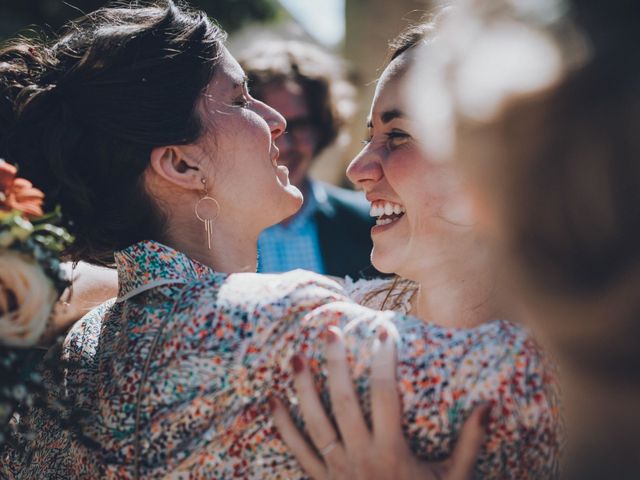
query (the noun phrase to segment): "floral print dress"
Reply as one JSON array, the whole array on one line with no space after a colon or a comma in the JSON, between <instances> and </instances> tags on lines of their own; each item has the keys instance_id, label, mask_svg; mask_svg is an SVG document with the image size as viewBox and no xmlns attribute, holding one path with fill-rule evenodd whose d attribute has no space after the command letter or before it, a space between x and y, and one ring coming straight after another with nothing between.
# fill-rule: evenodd
<instances>
[{"instance_id":1,"label":"floral print dress","mask_svg":"<svg viewBox=\"0 0 640 480\"><path fill-rule=\"evenodd\" d=\"M274 394L288 400L300 424L289 365L290 356L299 351L308 357L327 406L322 333L329 324L343 327L357 388L364 410L369 412L368 373L376 329L383 325L398 339L399 387L402 396L404 429L412 450L426 459L442 459L451 452L464 419L479 402L495 401L488 436L476 468L478 478L551 479L557 474L559 443L558 401L553 373L536 345L522 328L501 320L468 330L443 329L393 312L373 311L351 301L338 283L302 270L280 275L220 274L157 242L144 241L115 254L121 288L117 298L97 308L76 324L65 341L64 356L80 365L68 371L66 384L53 390L53 397L73 391L80 406L88 411L85 433L97 442L97 449L82 445L71 434L47 424L37 416L29 420L39 426L28 464L17 455L6 454L3 474L11 478L133 478L135 473L136 416L139 424L140 476L149 478L288 479L306 478L295 458L288 451L270 420L267 397Z\"/></svg>"}]
</instances>

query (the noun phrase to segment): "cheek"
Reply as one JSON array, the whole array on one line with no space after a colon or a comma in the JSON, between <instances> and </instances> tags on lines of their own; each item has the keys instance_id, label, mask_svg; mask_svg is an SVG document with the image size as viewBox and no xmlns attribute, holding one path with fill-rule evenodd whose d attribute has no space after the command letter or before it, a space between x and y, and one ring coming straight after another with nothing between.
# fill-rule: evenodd
<instances>
[{"instance_id":1,"label":"cheek","mask_svg":"<svg viewBox=\"0 0 640 480\"><path fill-rule=\"evenodd\" d=\"M231 162L240 165L250 166L252 162L255 166L260 162L264 162L264 159L269 157L271 138L270 133L264 122L260 122L256 119L246 118L242 118L235 121L230 121L220 132L218 144L219 144L219 153Z\"/></svg>"},{"instance_id":2,"label":"cheek","mask_svg":"<svg viewBox=\"0 0 640 480\"><path fill-rule=\"evenodd\" d=\"M437 196L437 192L431 187L434 182L433 168L412 149L408 149L404 152L397 152L384 163L384 174L392 188L406 207L413 210L419 210L432 203Z\"/></svg>"}]
</instances>

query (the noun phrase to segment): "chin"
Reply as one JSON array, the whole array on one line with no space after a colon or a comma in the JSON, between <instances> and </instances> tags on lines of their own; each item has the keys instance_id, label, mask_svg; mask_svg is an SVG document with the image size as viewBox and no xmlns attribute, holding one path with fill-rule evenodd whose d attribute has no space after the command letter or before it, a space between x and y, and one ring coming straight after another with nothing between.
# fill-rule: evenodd
<instances>
[{"instance_id":1,"label":"chin","mask_svg":"<svg viewBox=\"0 0 640 480\"><path fill-rule=\"evenodd\" d=\"M290 210L287 216L293 215L299 211L303 204L304 198L299 188L291 184L284 187L284 191L286 192L286 200L283 201L283 205L284 209Z\"/></svg>"},{"instance_id":2,"label":"chin","mask_svg":"<svg viewBox=\"0 0 640 480\"><path fill-rule=\"evenodd\" d=\"M278 207L276 211L281 215L274 223L278 223L285 219L294 215L299 211L303 204L304 197L298 188L291 184L283 187L283 193L278 203Z\"/></svg>"},{"instance_id":3,"label":"chin","mask_svg":"<svg viewBox=\"0 0 640 480\"><path fill-rule=\"evenodd\" d=\"M371 254L371 262L374 267L380 272L386 274L395 274L397 270L397 262L389 252L385 252L379 251L382 249L376 249L375 244Z\"/></svg>"},{"instance_id":4,"label":"chin","mask_svg":"<svg viewBox=\"0 0 640 480\"><path fill-rule=\"evenodd\" d=\"M296 209L299 209L302 205L304 198L302 193L300 189L296 186L292 184L287 186L286 185L285 189L289 195L293 198L295 203L296 203L297 207Z\"/></svg>"}]
</instances>

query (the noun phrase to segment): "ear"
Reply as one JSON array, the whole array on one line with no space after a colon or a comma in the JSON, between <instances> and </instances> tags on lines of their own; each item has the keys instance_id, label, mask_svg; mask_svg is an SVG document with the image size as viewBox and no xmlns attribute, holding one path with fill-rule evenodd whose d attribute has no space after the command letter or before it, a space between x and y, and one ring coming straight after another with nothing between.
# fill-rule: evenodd
<instances>
[{"instance_id":1,"label":"ear","mask_svg":"<svg viewBox=\"0 0 640 480\"><path fill-rule=\"evenodd\" d=\"M198 165L186 156L180 147L172 146L165 146L163 147L157 147L152 150L150 156L150 167L160 176L171 183L179 187L187 189L202 189L202 185L201 181L202 173Z\"/></svg>"}]
</instances>

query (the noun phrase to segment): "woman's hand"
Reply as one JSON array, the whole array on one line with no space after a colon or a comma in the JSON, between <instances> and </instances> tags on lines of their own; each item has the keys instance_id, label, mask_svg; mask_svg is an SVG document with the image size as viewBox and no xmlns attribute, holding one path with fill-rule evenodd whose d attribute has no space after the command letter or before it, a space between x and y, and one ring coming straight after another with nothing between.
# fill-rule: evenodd
<instances>
[{"instance_id":1,"label":"woman's hand","mask_svg":"<svg viewBox=\"0 0 640 480\"><path fill-rule=\"evenodd\" d=\"M293 422L285 406L276 397L270 400L274 422L282 437L307 473L316 480L331 479L399 479L420 479L459 480L472 478L474 466L482 444L490 412L490 405L481 406L474 410L463 427L455 449L450 458L441 462L426 462L415 457L406 444L401 427L401 404L397 389L395 344L384 329L380 332L372 362L370 383L371 387L372 431L367 428L351 378L341 331L335 327L330 327L326 335L326 353L328 373L328 385L333 411L340 435L335 430L323 407L313 383L313 377L301 356L293 356L294 383L303 417L313 444L309 444Z\"/></svg>"}]
</instances>

